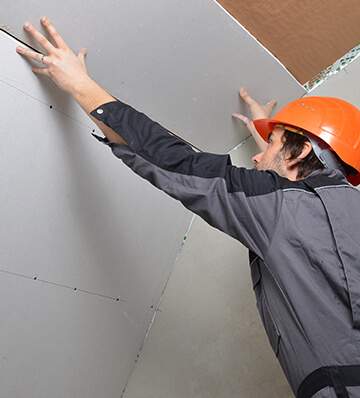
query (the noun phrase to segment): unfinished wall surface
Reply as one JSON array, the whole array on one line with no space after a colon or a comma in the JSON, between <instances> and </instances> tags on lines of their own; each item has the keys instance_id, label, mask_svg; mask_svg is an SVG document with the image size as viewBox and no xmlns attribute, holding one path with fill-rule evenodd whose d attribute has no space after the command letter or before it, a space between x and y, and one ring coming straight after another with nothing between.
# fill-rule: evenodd
<instances>
[{"instance_id":1,"label":"unfinished wall surface","mask_svg":"<svg viewBox=\"0 0 360 398\"><path fill-rule=\"evenodd\" d=\"M358 0L339 1L335 0L259 0L252 1L242 0L220 0L217 2L224 7L268 49L278 58L299 81L304 83L311 79L328 66L332 64L352 48L360 43L360 26L358 22L360 18L360 5Z\"/></svg>"},{"instance_id":2,"label":"unfinished wall surface","mask_svg":"<svg viewBox=\"0 0 360 398\"><path fill-rule=\"evenodd\" d=\"M90 134L96 128L79 107L65 95L52 96L53 90L39 81L15 51L16 41L0 31L0 51L5 60L0 67L0 92L2 107L0 163L1 204L0 209L1 224L0 279L2 325L0 329L1 351L1 395L5 397L26 397L31 390L31 397L119 397L137 357L160 296L181 246L182 239L189 225L191 214L181 205L134 174L112 155L110 150L95 140Z\"/></svg>"},{"instance_id":3,"label":"unfinished wall surface","mask_svg":"<svg viewBox=\"0 0 360 398\"><path fill-rule=\"evenodd\" d=\"M19 42L0 31L0 94L2 103L0 165L1 201L0 254L1 326L1 392L5 397L34 398L57 397L118 398L124 389L181 246L183 237L189 225L191 214L178 203L134 174L89 134L94 130L101 134L76 104L46 79L33 74L27 62L14 51ZM0 13L0 24L14 34L34 45L22 31L22 24L28 19L37 26L40 16L46 14L53 18L59 31L75 50L85 45L89 50L89 72L114 95L143 111L203 149L221 152L233 147L248 134L241 125L230 118L232 112L241 110L237 93L239 85L244 82L265 101L273 96L277 86L281 87L280 103L304 94L304 90L285 69L214 2L195 0L188 9L179 1L158 1L150 5L145 0L92 2L76 1L67 8L60 2L22 1L13 2L4 0ZM272 79L267 78L264 71L270 71Z\"/></svg>"}]
</instances>

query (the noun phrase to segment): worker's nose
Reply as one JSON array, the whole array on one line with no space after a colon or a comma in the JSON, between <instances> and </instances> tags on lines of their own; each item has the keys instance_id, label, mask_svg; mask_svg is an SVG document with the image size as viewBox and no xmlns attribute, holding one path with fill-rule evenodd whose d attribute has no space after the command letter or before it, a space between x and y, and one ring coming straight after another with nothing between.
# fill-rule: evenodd
<instances>
[{"instance_id":1,"label":"worker's nose","mask_svg":"<svg viewBox=\"0 0 360 398\"><path fill-rule=\"evenodd\" d=\"M263 152L261 152L253 156L251 160L252 160L252 161L255 165L260 162L261 159L263 155Z\"/></svg>"}]
</instances>

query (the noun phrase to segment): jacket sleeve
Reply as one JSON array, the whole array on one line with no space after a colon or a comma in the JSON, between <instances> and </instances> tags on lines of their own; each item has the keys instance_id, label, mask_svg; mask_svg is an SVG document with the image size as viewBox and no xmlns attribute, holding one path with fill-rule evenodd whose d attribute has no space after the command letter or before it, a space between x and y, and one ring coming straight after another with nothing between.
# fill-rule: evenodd
<instances>
[{"instance_id":1,"label":"jacket sleeve","mask_svg":"<svg viewBox=\"0 0 360 398\"><path fill-rule=\"evenodd\" d=\"M137 174L175 199L180 201L185 207L201 217L209 224L238 240L263 259L273 235L280 210L282 198L277 174L271 171L260 171L233 166L229 155L198 152L160 125L123 102L117 100L102 105L92 111L91 115L111 128L127 141L127 145L110 142L105 138L92 134L97 139L110 147L114 155L119 158Z\"/></svg>"}]
</instances>

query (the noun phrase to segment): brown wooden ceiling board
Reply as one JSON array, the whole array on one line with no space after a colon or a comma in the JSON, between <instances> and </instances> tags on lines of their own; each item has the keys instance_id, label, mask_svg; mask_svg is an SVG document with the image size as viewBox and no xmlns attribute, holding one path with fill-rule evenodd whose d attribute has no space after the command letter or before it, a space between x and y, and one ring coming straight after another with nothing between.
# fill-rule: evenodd
<instances>
[{"instance_id":1,"label":"brown wooden ceiling board","mask_svg":"<svg viewBox=\"0 0 360 398\"><path fill-rule=\"evenodd\" d=\"M299 82L304 83L308 81L325 68L333 63L351 49L360 43L360 0L252 0L219 0L218 2L232 15L276 57L280 60Z\"/></svg>"}]
</instances>

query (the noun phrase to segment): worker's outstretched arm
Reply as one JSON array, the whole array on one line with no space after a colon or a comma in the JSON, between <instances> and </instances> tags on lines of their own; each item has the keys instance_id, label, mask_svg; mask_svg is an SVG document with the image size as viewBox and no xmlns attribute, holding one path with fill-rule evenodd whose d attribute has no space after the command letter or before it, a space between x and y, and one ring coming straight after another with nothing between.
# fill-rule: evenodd
<instances>
[{"instance_id":1,"label":"worker's outstretched arm","mask_svg":"<svg viewBox=\"0 0 360 398\"><path fill-rule=\"evenodd\" d=\"M211 225L240 241L259 256L264 257L270 244L279 214L282 200L279 188L279 179L276 173L239 168L232 165L229 155L198 152L142 113L111 96L88 77L84 60L84 49L76 56L64 42L49 22L44 22L46 27L57 47L52 46L42 35L32 27L30 31L48 53L44 60L47 68L33 70L51 78L58 86L71 94L96 121L107 138L95 137L111 148L112 152L137 174L175 199L179 200L185 207L197 214ZM39 55L27 49L23 54L32 59L40 59Z\"/></svg>"},{"instance_id":2,"label":"worker's outstretched arm","mask_svg":"<svg viewBox=\"0 0 360 398\"><path fill-rule=\"evenodd\" d=\"M119 130L129 145L109 143L107 139L95 136L111 148L112 152L137 174L175 199L179 200L184 206L202 218L211 225L238 240L258 255L263 258L270 244L280 211L282 200L282 192L279 188L279 178L276 173L236 167L232 165L229 155L204 152L195 152L191 147L172 134L158 123L153 121L147 115L118 100L101 105L92 111L92 115L110 127L115 131Z\"/></svg>"}]
</instances>

